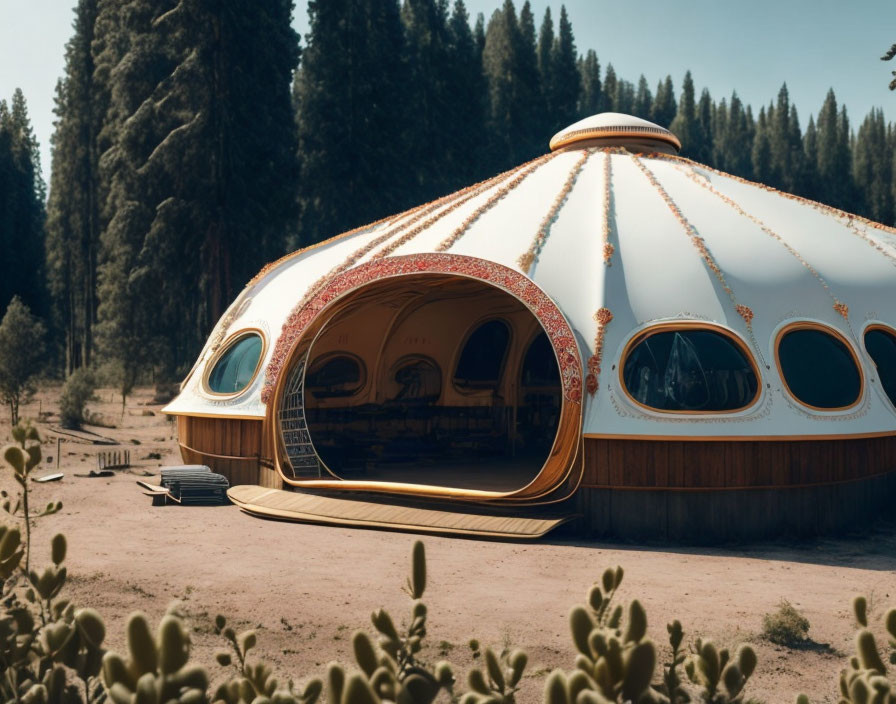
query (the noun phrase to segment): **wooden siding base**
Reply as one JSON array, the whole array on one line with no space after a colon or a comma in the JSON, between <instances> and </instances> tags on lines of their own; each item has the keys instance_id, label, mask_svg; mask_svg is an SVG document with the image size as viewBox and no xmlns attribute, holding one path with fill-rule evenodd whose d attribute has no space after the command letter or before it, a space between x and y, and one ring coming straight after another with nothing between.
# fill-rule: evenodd
<instances>
[{"instance_id":1,"label":"wooden siding base","mask_svg":"<svg viewBox=\"0 0 896 704\"><path fill-rule=\"evenodd\" d=\"M621 539L627 541L711 545L748 542L773 538L805 538L823 535L834 535L857 529L868 528L882 515L894 516L893 508L896 497L896 471L873 477L839 484L791 488L693 491L631 490L581 488L575 498L575 510L583 516L568 527L568 531L582 537Z\"/></svg>"}]
</instances>

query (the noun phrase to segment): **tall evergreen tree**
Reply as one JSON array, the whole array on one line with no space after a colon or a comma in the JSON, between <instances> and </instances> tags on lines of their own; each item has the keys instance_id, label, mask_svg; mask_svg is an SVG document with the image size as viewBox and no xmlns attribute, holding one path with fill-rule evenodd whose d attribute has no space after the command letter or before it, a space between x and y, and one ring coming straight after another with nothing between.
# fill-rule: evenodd
<instances>
[{"instance_id":1,"label":"tall evergreen tree","mask_svg":"<svg viewBox=\"0 0 896 704\"><path fill-rule=\"evenodd\" d=\"M545 11L539 31L537 49L537 64L541 82L545 89L544 92L547 98L553 84L552 66L552 55L555 39L554 27L550 5L545 10Z\"/></svg>"},{"instance_id":2,"label":"tall evergreen tree","mask_svg":"<svg viewBox=\"0 0 896 704\"><path fill-rule=\"evenodd\" d=\"M671 76L667 76L664 80L659 82L651 111L651 120L662 127L669 127L676 114L677 108Z\"/></svg>"},{"instance_id":3,"label":"tall evergreen tree","mask_svg":"<svg viewBox=\"0 0 896 704\"><path fill-rule=\"evenodd\" d=\"M581 85L578 109L579 115L583 117L598 113L602 110L603 100L600 67L596 51L589 49L583 57L578 61Z\"/></svg>"},{"instance_id":4,"label":"tall evergreen tree","mask_svg":"<svg viewBox=\"0 0 896 704\"><path fill-rule=\"evenodd\" d=\"M161 6L148 0L129 0L124 7L122 31L128 32L128 49L113 71L111 110L124 118L107 162L110 184L108 210L111 215L102 236L103 254L100 281L101 303L99 311L106 355L123 366L132 364L132 355L152 354L156 369L166 378L175 374L179 363L193 356L224 308L260 265L282 250L284 237L294 222L296 179L295 134L289 92L290 78L297 60L297 38L290 26L291 4L280 0L265 0L241 9L225 9L212 0L196 0Z\"/></svg>"},{"instance_id":5,"label":"tall evergreen tree","mask_svg":"<svg viewBox=\"0 0 896 704\"><path fill-rule=\"evenodd\" d=\"M444 166L445 154L439 154L437 145L444 145L444 127L449 110L458 97L450 92L453 87L448 78L454 68L451 64L451 41L449 37L447 11L444 3L433 0L404 0L401 16L404 27L407 72L404 101L408 112L415 118L407 123L403 139L403 148L407 156L407 162L413 173L413 180L409 185L408 197L414 202L427 201L447 190L450 180Z\"/></svg>"},{"instance_id":6,"label":"tall evergreen tree","mask_svg":"<svg viewBox=\"0 0 896 704\"><path fill-rule=\"evenodd\" d=\"M544 135L537 135L539 98L541 93L538 76L533 20L529 3L525 3L518 20L512 0L505 0L502 8L493 14L488 24L483 55L483 67L488 82L489 108L490 150L493 172L505 169L533 157L544 150Z\"/></svg>"},{"instance_id":7,"label":"tall evergreen tree","mask_svg":"<svg viewBox=\"0 0 896 704\"><path fill-rule=\"evenodd\" d=\"M487 165L483 161L484 134L486 119L486 86L482 68L481 49L469 24L469 18L463 0L455 0L448 27L449 39L449 69L447 73L447 90L450 98L441 124L446 132L446 159L442 165L447 174L450 188L459 188L488 176Z\"/></svg>"},{"instance_id":8,"label":"tall evergreen tree","mask_svg":"<svg viewBox=\"0 0 896 704\"><path fill-rule=\"evenodd\" d=\"M46 306L43 271L44 253L44 188L39 159L39 146L32 129L24 95L20 89L15 89L10 105L0 100L0 251L4 252L0 260L0 310L4 310L15 295L40 314L44 314Z\"/></svg>"},{"instance_id":9,"label":"tall evergreen tree","mask_svg":"<svg viewBox=\"0 0 896 704\"><path fill-rule=\"evenodd\" d=\"M887 131L882 110L873 108L857 131L852 170L854 182L862 196L858 209L859 213L879 222L886 223L893 222L894 209L892 183L892 171L893 159L888 147Z\"/></svg>"},{"instance_id":10,"label":"tall evergreen tree","mask_svg":"<svg viewBox=\"0 0 896 704\"><path fill-rule=\"evenodd\" d=\"M95 327L97 316L97 271L102 224L100 218L99 135L103 122L103 94L96 82L94 57L92 49L99 10L97 0L80 0L75 10L74 32L66 47L64 78L57 85L55 113L57 117L55 132L52 139L52 171L47 226L47 276L53 303L54 326L64 333L64 363L67 374L92 362Z\"/></svg>"},{"instance_id":11,"label":"tall evergreen tree","mask_svg":"<svg viewBox=\"0 0 896 704\"><path fill-rule=\"evenodd\" d=\"M607 112L618 111L615 102L617 95L618 79L612 64L608 64L605 74L602 89L602 103L601 112L609 111Z\"/></svg>"},{"instance_id":12,"label":"tall evergreen tree","mask_svg":"<svg viewBox=\"0 0 896 704\"><path fill-rule=\"evenodd\" d=\"M649 120L651 116L651 111L653 98L647 81L643 73L639 79L637 88L634 99L633 110L634 115L643 119Z\"/></svg>"},{"instance_id":13,"label":"tall evergreen tree","mask_svg":"<svg viewBox=\"0 0 896 704\"><path fill-rule=\"evenodd\" d=\"M621 79L616 82L616 87L615 96L613 102L615 111L624 114L630 114L633 112L635 97L635 92L633 84L625 79Z\"/></svg>"},{"instance_id":14,"label":"tall evergreen tree","mask_svg":"<svg viewBox=\"0 0 896 704\"><path fill-rule=\"evenodd\" d=\"M697 106L696 115L696 131L697 137L693 157L697 162L707 163L712 159L713 131L713 114L714 106L709 90L704 88Z\"/></svg>"},{"instance_id":15,"label":"tall evergreen tree","mask_svg":"<svg viewBox=\"0 0 896 704\"><path fill-rule=\"evenodd\" d=\"M577 106L580 90L580 84L577 66L577 53L572 26L567 14L565 6L561 6L561 11L558 26L558 33L551 52L552 108L553 124L549 126L551 135L554 131L561 129L575 120L577 116Z\"/></svg>"},{"instance_id":16,"label":"tall evergreen tree","mask_svg":"<svg viewBox=\"0 0 896 704\"><path fill-rule=\"evenodd\" d=\"M811 199L817 199L818 183L817 167L818 159L818 149L817 132L815 124L814 116L810 115L803 141L803 153L804 175L802 192L799 194Z\"/></svg>"},{"instance_id":17,"label":"tall evergreen tree","mask_svg":"<svg viewBox=\"0 0 896 704\"><path fill-rule=\"evenodd\" d=\"M695 90L691 72L687 70L682 86L682 91L676 115L669 128L678 138L681 142L682 147L681 152L683 156L694 158L698 150L698 144L699 138L697 120L697 109L695 97Z\"/></svg>"},{"instance_id":18,"label":"tall evergreen tree","mask_svg":"<svg viewBox=\"0 0 896 704\"><path fill-rule=\"evenodd\" d=\"M835 95L831 88L828 93L816 123L818 138L818 152L817 170L819 182L818 194L820 201L839 207L848 207L851 190L850 178L851 172L848 138L848 123L844 112L842 123Z\"/></svg>"},{"instance_id":19,"label":"tall evergreen tree","mask_svg":"<svg viewBox=\"0 0 896 704\"><path fill-rule=\"evenodd\" d=\"M402 27L396 0L312 0L308 6L310 26L295 89L301 169L301 214L298 244L309 244L396 211L406 203L406 159L400 147L409 116L403 107Z\"/></svg>"}]
</instances>

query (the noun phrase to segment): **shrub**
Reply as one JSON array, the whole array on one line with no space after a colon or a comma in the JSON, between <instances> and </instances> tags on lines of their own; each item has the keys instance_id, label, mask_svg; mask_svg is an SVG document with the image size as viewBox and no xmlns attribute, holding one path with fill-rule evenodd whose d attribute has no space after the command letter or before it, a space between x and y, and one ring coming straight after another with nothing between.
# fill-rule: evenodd
<instances>
[{"instance_id":1,"label":"shrub","mask_svg":"<svg viewBox=\"0 0 896 704\"><path fill-rule=\"evenodd\" d=\"M763 619L762 637L773 643L789 647L798 647L806 643L810 626L809 621L788 600L782 600L776 612L766 614Z\"/></svg>"},{"instance_id":2,"label":"shrub","mask_svg":"<svg viewBox=\"0 0 896 704\"><path fill-rule=\"evenodd\" d=\"M60 422L63 427L77 429L86 419L86 404L94 399L95 383L94 375L89 369L81 368L72 373L64 384L60 400Z\"/></svg>"},{"instance_id":3,"label":"shrub","mask_svg":"<svg viewBox=\"0 0 896 704\"><path fill-rule=\"evenodd\" d=\"M28 401L35 391L34 380L41 370L45 352L45 328L43 324L18 297L14 297L9 304L0 324L0 400L9 407L12 426L19 422L19 406Z\"/></svg>"}]
</instances>

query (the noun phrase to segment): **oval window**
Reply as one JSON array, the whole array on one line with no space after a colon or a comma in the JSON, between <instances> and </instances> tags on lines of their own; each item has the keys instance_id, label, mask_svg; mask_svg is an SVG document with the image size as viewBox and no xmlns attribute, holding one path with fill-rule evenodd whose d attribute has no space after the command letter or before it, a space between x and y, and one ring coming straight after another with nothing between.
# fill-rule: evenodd
<instances>
[{"instance_id":1,"label":"oval window","mask_svg":"<svg viewBox=\"0 0 896 704\"><path fill-rule=\"evenodd\" d=\"M499 385L503 363L509 343L510 333L508 326L503 321L493 320L482 324L468 337L458 361L454 376L454 382L458 387L475 388L495 388Z\"/></svg>"},{"instance_id":2,"label":"oval window","mask_svg":"<svg viewBox=\"0 0 896 704\"><path fill-rule=\"evenodd\" d=\"M353 356L340 354L315 362L309 371L304 386L317 398L334 398L354 395L364 385L365 377L362 363Z\"/></svg>"},{"instance_id":3,"label":"oval window","mask_svg":"<svg viewBox=\"0 0 896 704\"><path fill-rule=\"evenodd\" d=\"M260 335L256 333L250 333L241 336L225 348L218 358L207 378L207 386L212 393L221 394L234 394L244 390L254 378L260 364L263 348L263 341Z\"/></svg>"},{"instance_id":4,"label":"oval window","mask_svg":"<svg viewBox=\"0 0 896 704\"><path fill-rule=\"evenodd\" d=\"M872 327L867 330L864 336L864 341L866 349L876 366L882 387L891 402L896 406L896 335L890 330L879 327Z\"/></svg>"},{"instance_id":5,"label":"oval window","mask_svg":"<svg viewBox=\"0 0 896 704\"><path fill-rule=\"evenodd\" d=\"M657 410L673 412L710 412L733 411L745 408L755 400L758 390L758 378L748 353L728 335L713 330L701 328L682 328L655 332L647 332L630 344L622 371L622 378L626 391L637 403Z\"/></svg>"},{"instance_id":6,"label":"oval window","mask_svg":"<svg viewBox=\"0 0 896 704\"><path fill-rule=\"evenodd\" d=\"M794 397L807 406L825 410L840 409L852 406L858 401L861 392L862 380L856 360L847 344L836 334L814 327L797 327L785 331L780 335L777 347L778 363L787 388Z\"/></svg>"}]
</instances>

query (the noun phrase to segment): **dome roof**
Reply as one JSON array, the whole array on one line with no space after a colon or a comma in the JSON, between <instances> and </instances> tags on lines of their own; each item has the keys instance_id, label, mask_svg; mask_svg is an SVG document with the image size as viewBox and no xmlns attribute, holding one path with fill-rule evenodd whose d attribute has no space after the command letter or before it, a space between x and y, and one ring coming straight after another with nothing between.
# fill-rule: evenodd
<instances>
[{"instance_id":1,"label":"dome roof","mask_svg":"<svg viewBox=\"0 0 896 704\"><path fill-rule=\"evenodd\" d=\"M673 154L680 151L681 145L677 137L668 130L641 118L618 113L607 112L585 118L561 130L550 141L550 149L553 151L564 148L584 146L621 146L632 152L648 151Z\"/></svg>"},{"instance_id":2,"label":"dome roof","mask_svg":"<svg viewBox=\"0 0 896 704\"><path fill-rule=\"evenodd\" d=\"M277 353L277 341L289 316L333 277L370 261L404 255L457 254L501 264L525 275L559 307L574 331L585 373L592 372L592 384L584 396L584 434L664 437L814 435L893 432L896 418L862 343L863 330L874 323L896 326L896 230L747 181L673 155L644 151L645 140L677 149L677 139L666 130L628 115L603 114L578 122L554 136L551 153L445 197L292 254L262 269L222 318L170 412L261 418L266 414L262 393L266 368ZM661 322L695 320L724 328L743 342L761 372L759 401L740 413L675 416L639 407L620 387L619 366L624 349L641 330ZM859 403L841 413L819 413L793 401L775 363L775 340L781 329L796 321L811 321L839 331L860 362L866 380ZM208 395L199 380L222 342L249 328L263 331L267 339L261 370L244 394L229 400ZM593 141L623 131L636 143L629 149Z\"/></svg>"}]
</instances>

